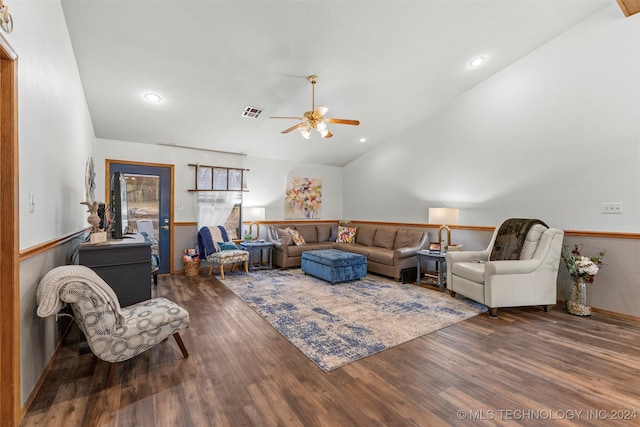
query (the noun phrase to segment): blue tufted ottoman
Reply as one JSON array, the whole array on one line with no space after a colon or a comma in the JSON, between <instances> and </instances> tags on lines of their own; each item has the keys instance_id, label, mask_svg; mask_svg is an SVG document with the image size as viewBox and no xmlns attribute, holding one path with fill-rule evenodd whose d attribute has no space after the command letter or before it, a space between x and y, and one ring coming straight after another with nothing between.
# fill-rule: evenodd
<instances>
[{"instance_id":1,"label":"blue tufted ottoman","mask_svg":"<svg viewBox=\"0 0 640 427\"><path fill-rule=\"evenodd\" d=\"M365 256L334 249L328 249L326 250L316 250L303 252L301 259L301 268L304 273L314 276L334 284L338 282L353 281L366 276L367 272L367 260Z\"/></svg>"}]
</instances>

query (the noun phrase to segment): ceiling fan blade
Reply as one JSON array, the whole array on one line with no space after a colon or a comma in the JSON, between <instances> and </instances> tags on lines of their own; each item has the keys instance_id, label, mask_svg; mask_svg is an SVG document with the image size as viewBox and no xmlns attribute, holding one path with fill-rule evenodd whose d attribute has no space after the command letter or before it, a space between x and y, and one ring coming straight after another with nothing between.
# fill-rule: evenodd
<instances>
[{"instance_id":1,"label":"ceiling fan blade","mask_svg":"<svg viewBox=\"0 0 640 427\"><path fill-rule=\"evenodd\" d=\"M328 118L323 121L327 123L345 124L349 125L353 125L357 126L361 123L357 120L345 119L333 118Z\"/></svg>"},{"instance_id":2,"label":"ceiling fan blade","mask_svg":"<svg viewBox=\"0 0 640 427\"><path fill-rule=\"evenodd\" d=\"M322 138L330 138L334 135L329 131L327 131L327 134Z\"/></svg>"},{"instance_id":3,"label":"ceiling fan blade","mask_svg":"<svg viewBox=\"0 0 640 427\"><path fill-rule=\"evenodd\" d=\"M279 116L271 116L270 119L289 119L302 120L306 120L306 118L302 117L297 117Z\"/></svg>"},{"instance_id":4,"label":"ceiling fan blade","mask_svg":"<svg viewBox=\"0 0 640 427\"><path fill-rule=\"evenodd\" d=\"M329 108L322 106L317 106L313 112L312 115L313 118L317 119L321 119L329 110Z\"/></svg>"},{"instance_id":5,"label":"ceiling fan blade","mask_svg":"<svg viewBox=\"0 0 640 427\"><path fill-rule=\"evenodd\" d=\"M297 124L281 132L283 134L289 133L290 132L298 128L300 124Z\"/></svg>"}]
</instances>

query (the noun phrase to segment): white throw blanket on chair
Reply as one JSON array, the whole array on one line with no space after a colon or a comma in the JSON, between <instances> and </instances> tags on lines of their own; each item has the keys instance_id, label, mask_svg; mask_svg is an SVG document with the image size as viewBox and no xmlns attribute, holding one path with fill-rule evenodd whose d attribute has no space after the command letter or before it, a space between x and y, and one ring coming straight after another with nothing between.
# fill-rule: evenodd
<instances>
[{"instance_id":1,"label":"white throw blanket on chair","mask_svg":"<svg viewBox=\"0 0 640 427\"><path fill-rule=\"evenodd\" d=\"M83 283L90 287L103 301L111 305L120 325L123 324L125 319L117 297L111 287L91 269L85 266L79 265L63 265L55 268L48 272L41 280L37 290L37 300L38 304L37 313L39 317L47 317L58 313L63 308L63 303L59 296L60 292L64 286L70 283L77 282Z\"/></svg>"}]
</instances>

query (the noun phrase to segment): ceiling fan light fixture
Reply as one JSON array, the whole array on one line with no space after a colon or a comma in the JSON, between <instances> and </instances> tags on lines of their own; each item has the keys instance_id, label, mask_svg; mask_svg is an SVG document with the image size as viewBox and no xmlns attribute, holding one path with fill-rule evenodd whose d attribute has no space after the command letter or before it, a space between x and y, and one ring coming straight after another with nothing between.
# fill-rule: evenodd
<instances>
[{"instance_id":1,"label":"ceiling fan light fixture","mask_svg":"<svg viewBox=\"0 0 640 427\"><path fill-rule=\"evenodd\" d=\"M325 122L320 121L320 122L317 123L316 127L319 132L322 133L322 132L327 130L327 127Z\"/></svg>"},{"instance_id":2,"label":"ceiling fan light fixture","mask_svg":"<svg viewBox=\"0 0 640 427\"><path fill-rule=\"evenodd\" d=\"M306 124L302 124L298 126L298 129L303 137L306 139L310 139L311 131L311 129L308 123Z\"/></svg>"}]
</instances>

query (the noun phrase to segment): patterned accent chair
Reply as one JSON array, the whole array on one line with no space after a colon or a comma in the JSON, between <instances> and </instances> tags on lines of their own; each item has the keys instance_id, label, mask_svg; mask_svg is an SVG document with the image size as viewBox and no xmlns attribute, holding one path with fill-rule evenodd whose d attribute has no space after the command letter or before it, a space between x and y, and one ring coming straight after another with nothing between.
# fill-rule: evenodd
<instances>
[{"instance_id":1,"label":"patterned accent chair","mask_svg":"<svg viewBox=\"0 0 640 427\"><path fill-rule=\"evenodd\" d=\"M179 305L165 298L155 298L122 308L112 288L91 269L80 265L67 265L54 268L45 275L40 282L37 291L38 308L36 313L41 317L57 315L66 302L71 306L74 320L82 331L93 354L100 359L111 363L105 386L110 386L116 363L130 359L162 342L172 334L184 357L188 357L188 353L178 332L189 326L189 313Z\"/></svg>"},{"instance_id":2,"label":"patterned accent chair","mask_svg":"<svg viewBox=\"0 0 640 427\"><path fill-rule=\"evenodd\" d=\"M237 248L234 243L229 241L227 234L222 226L214 227L202 227L199 231L197 237L200 257L210 263L209 275L212 275L214 266L219 266L221 280L224 280L224 266L231 265L231 271L236 264L240 263L244 264L245 273L248 274L248 270L249 252Z\"/></svg>"}]
</instances>

